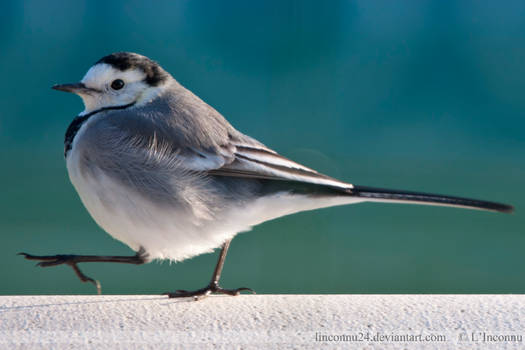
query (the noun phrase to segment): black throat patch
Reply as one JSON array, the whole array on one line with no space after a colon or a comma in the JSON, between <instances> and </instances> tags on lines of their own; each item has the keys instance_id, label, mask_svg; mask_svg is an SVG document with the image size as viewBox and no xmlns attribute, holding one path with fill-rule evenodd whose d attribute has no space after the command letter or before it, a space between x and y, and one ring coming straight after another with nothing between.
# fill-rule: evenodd
<instances>
[{"instance_id":1,"label":"black throat patch","mask_svg":"<svg viewBox=\"0 0 525 350\"><path fill-rule=\"evenodd\" d=\"M67 157L68 152L72 149L72 145L75 137L83 124L92 116L100 112L108 110L113 110L124 109L132 106L136 103L134 102L126 105L118 106L106 107L96 110L84 115L80 116L76 116L69 125L66 131L64 141L64 157Z\"/></svg>"}]
</instances>

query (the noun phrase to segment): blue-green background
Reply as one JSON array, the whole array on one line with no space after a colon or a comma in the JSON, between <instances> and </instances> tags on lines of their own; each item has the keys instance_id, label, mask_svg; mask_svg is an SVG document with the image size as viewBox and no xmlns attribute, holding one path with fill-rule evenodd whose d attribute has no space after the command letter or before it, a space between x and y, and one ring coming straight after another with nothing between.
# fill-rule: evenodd
<instances>
[{"instance_id":1,"label":"blue-green background","mask_svg":"<svg viewBox=\"0 0 525 350\"><path fill-rule=\"evenodd\" d=\"M63 134L71 119L83 108L79 98L50 90L51 84L78 81L99 57L120 50L139 52L160 62L174 77L226 116L237 128L291 158L326 173L357 184L436 192L514 203L516 214L510 215L446 208L403 205L366 204L302 213L264 224L234 239L222 279L224 287L248 286L262 293L525 293L525 187L525 3L521 1L492 2L484 1L184 1L4 1L0 2L0 236L0 294L94 293L93 286L80 283L69 267L42 269L14 254L22 250L33 253L130 254L130 250L97 227L82 205L68 179L63 158ZM182 288L198 288L207 283L217 256L217 252L176 264L156 263L140 266L109 264L82 264L86 273L101 280L104 293L157 293Z\"/></svg>"}]
</instances>

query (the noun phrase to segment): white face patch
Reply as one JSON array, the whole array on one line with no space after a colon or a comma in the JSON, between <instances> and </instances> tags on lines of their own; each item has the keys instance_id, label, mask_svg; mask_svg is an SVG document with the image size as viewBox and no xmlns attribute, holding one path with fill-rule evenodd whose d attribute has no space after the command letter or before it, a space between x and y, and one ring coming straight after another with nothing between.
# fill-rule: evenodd
<instances>
[{"instance_id":1,"label":"white face patch","mask_svg":"<svg viewBox=\"0 0 525 350\"><path fill-rule=\"evenodd\" d=\"M101 88L109 82L115 79L119 78L128 80L129 82L140 81L145 78L145 73L138 69L123 71L114 68L110 65L105 63L100 63L91 67L88 71L84 77L81 82L85 84L90 87L97 88Z\"/></svg>"},{"instance_id":2,"label":"white face patch","mask_svg":"<svg viewBox=\"0 0 525 350\"><path fill-rule=\"evenodd\" d=\"M140 104L149 101L160 94L160 87L151 87L145 81L146 75L142 70L137 68L124 71L119 70L106 63L99 63L90 68L89 70L81 81L86 87L96 90L90 93L86 93L80 92L79 95L82 99L86 109L80 114L86 114L92 111L103 108L124 106L133 103ZM122 80L125 85L120 89L116 90L111 87L112 83L118 79Z\"/></svg>"}]
</instances>

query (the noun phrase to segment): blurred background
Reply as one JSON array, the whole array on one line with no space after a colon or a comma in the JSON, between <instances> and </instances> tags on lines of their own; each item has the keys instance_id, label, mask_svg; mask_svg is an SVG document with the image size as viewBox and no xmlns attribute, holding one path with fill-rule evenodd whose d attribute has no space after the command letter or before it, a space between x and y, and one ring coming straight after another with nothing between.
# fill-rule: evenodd
<instances>
[{"instance_id":1,"label":"blurred background","mask_svg":"<svg viewBox=\"0 0 525 350\"><path fill-rule=\"evenodd\" d=\"M0 2L0 163L0 232L2 251L0 258L0 294L95 294L94 286L80 282L69 267L38 268L15 253L22 251L43 255L60 253L128 255L133 252L98 228L81 203L68 178L63 157L63 135L72 118L83 109L80 98L51 90L51 84L79 81L91 65L101 57L114 51L134 51L155 59L179 81L223 114L235 127L286 156L335 177L362 185L425 191L506 202L516 206L515 214L509 215L449 208L404 205L362 204L297 214L266 223L234 239L221 280L224 287L248 286L261 293L525 293L525 98L525 3L519 0L502 3L483 1L218 1L4 1ZM112 264L81 264L85 273L100 280L105 294L142 294L203 287L208 282L217 258L217 252L175 264L155 262L141 267Z\"/></svg>"}]
</instances>

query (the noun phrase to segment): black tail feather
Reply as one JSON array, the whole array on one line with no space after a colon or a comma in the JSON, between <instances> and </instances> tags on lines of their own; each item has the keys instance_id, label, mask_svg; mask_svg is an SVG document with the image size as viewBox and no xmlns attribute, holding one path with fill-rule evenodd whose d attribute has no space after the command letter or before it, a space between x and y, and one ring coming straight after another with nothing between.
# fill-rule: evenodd
<instances>
[{"instance_id":1,"label":"black tail feather","mask_svg":"<svg viewBox=\"0 0 525 350\"><path fill-rule=\"evenodd\" d=\"M476 209L500 212L509 213L513 212L514 207L510 205L499 203L465 198L417 192L393 190L361 186L355 186L350 192L355 196L368 199L372 201L400 202L448 206L452 206Z\"/></svg>"}]
</instances>

